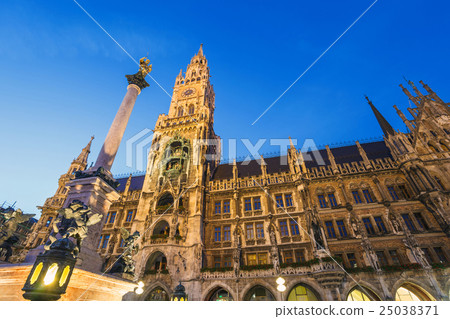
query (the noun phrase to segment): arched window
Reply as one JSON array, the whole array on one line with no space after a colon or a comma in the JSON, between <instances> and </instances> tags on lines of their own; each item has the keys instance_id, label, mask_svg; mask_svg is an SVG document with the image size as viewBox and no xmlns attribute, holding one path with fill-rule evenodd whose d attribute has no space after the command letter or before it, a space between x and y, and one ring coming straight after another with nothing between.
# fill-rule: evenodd
<instances>
[{"instance_id":1,"label":"arched window","mask_svg":"<svg viewBox=\"0 0 450 319\"><path fill-rule=\"evenodd\" d=\"M167 268L167 259L163 253L158 251L154 253L148 258L145 268L145 273L154 273L162 270L166 270Z\"/></svg>"},{"instance_id":2,"label":"arched window","mask_svg":"<svg viewBox=\"0 0 450 319\"><path fill-rule=\"evenodd\" d=\"M307 287L303 285L299 284L294 287L290 292L288 296L288 301L318 301L319 299L315 293L310 289Z\"/></svg>"},{"instance_id":3,"label":"arched window","mask_svg":"<svg viewBox=\"0 0 450 319\"><path fill-rule=\"evenodd\" d=\"M168 301L170 300L169 296L165 290L160 287L156 287L149 293L145 299L147 301Z\"/></svg>"},{"instance_id":4,"label":"arched window","mask_svg":"<svg viewBox=\"0 0 450 319\"><path fill-rule=\"evenodd\" d=\"M275 299L273 295L270 291L263 287L258 285L249 290L245 296L244 300L247 301L274 301Z\"/></svg>"},{"instance_id":5,"label":"arched window","mask_svg":"<svg viewBox=\"0 0 450 319\"><path fill-rule=\"evenodd\" d=\"M445 144L442 142L440 142L440 145L443 151L446 152L450 151L446 144Z\"/></svg>"},{"instance_id":6,"label":"arched window","mask_svg":"<svg viewBox=\"0 0 450 319\"><path fill-rule=\"evenodd\" d=\"M168 236L170 228L168 223L164 220L161 221L157 223L153 230L153 235L158 236Z\"/></svg>"},{"instance_id":7,"label":"arched window","mask_svg":"<svg viewBox=\"0 0 450 319\"><path fill-rule=\"evenodd\" d=\"M367 288L363 288L355 287L355 288L351 290L347 297L347 301L380 301L380 299L377 295Z\"/></svg>"},{"instance_id":8,"label":"arched window","mask_svg":"<svg viewBox=\"0 0 450 319\"><path fill-rule=\"evenodd\" d=\"M410 283L406 283L397 289L395 296L395 300L398 301L435 301L435 298L433 297L427 292L423 289L416 285Z\"/></svg>"},{"instance_id":9,"label":"arched window","mask_svg":"<svg viewBox=\"0 0 450 319\"><path fill-rule=\"evenodd\" d=\"M195 105L190 105L189 108L189 114L194 114L195 109L194 106Z\"/></svg>"},{"instance_id":10,"label":"arched window","mask_svg":"<svg viewBox=\"0 0 450 319\"><path fill-rule=\"evenodd\" d=\"M233 301L233 298L230 293L226 290L222 288L217 288L211 295L208 299L208 301Z\"/></svg>"},{"instance_id":11,"label":"arched window","mask_svg":"<svg viewBox=\"0 0 450 319\"><path fill-rule=\"evenodd\" d=\"M178 111L177 115L178 117L182 117L183 115L183 109L181 106L179 109L178 107Z\"/></svg>"},{"instance_id":12,"label":"arched window","mask_svg":"<svg viewBox=\"0 0 450 319\"><path fill-rule=\"evenodd\" d=\"M158 201L157 206L158 207L163 207L172 205L174 202L173 196L169 193L166 193L162 195Z\"/></svg>"}]
</instances>

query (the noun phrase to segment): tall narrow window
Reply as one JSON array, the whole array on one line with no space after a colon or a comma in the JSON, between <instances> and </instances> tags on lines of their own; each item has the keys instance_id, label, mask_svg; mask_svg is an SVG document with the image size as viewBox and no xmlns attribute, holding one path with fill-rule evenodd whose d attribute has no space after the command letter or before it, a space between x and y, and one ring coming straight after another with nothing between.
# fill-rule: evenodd
<instances>
[{"instance_id":1,"label":"tall narrow window","mask_svg":"<svg viewBox=\"0 0 450 319\"><path fill-rule=\"evenodd\" d=\"M330 238L336 238L336 234L334 229L332 221L326 221L325 223L329 239Z\"/></svg>"},{"instance_id":2,"label":"tall narrow window","mask_svg":"<svg viewBox=\"0 0 450 319\"><path fill-rule=\"evenodd\" d=\"M388 188L387 186L390 195L391 195L393 201L399 200L399 198L393 186L389 186Z\"/></svg>"},{"instance_id":3,"label":"tall narrow window","mask_svg":"<svg viewBox=\"0 0 450 319\"><path fill-rule=\"evenodd\" d=\"M110 235L105 235L103 241L102 245L102 249L103 249L107 248L110 237Z\"/></svg>"},{"instance_id":4,"label":"tall narrow window","mask_svg":"<svg viewBox=\"0 0 450 319\"><path fill-rule=\"evenodd\" d=\"M422 248L422 250L427 260L430 264L433 263L433 259L430 252L428 248Z\"/></svg>"},{"instance_id":5,"label":"tall narrow window","mask_svg":"<svg viewBox=\"0 0 450 319\"><path fill-rule=\"evenodd\" d=\"M214 241L216 242L220 242L221 240L221 227L215 227L214 237Z\"/></svg>"},{"instance_id":6,"label":"tall narrow window","mask_svg":"<svg viewBox=\"0 0 450 319\"><path fill-rule=\"evenodd\" d=\"M262 223L256 223L256 234L258 239L260 239L264 238L264 224Z\"/></svg>"},{"instance_id":7,"label":"tall narrow window","mask_svg":"<svg viewBox=\"0 0 450 319\"><path fill-rule=\"evenodd\" d=\"M225 214L230 213L230 202L229 200L225 200L223 203L223 213Z\"/></svg>"},{"instance_id":8,"label":"tall narrow window","mask_svg":"<svg viewBox=\"0 0 450 319\"><path fill-rule=\"evenodd\" d=\"M98 247L99 249L101 245L102 245L103 235L101 235L99 240Z\"/></svg>"},{"instance_id":9,"label":"tall narrow window","mask_svg":"<svg viewBox=\"0 0 450 319\"><path fill-rule=\"evenodd\" d=\"M253 224L248 224L247 223L246 228L247 239L253 239L254 237L254 231Z\"/></svg>"},{"instance_id":10,"label":"tall narrow window","mask_svg":"<svg viewBox=\"0 0 450 319\"><path fill-rule=\"evenodd\" d=\"M183 115L183 108L180 107L178 110L178 117L184 116Z\"/></svg>"},{"instance_id":11,"label":"tall narrow window","mask_svg":"<svg viewBox=\"0 0 450 319\"><path fill-rule=\"evenodd\" d=\"M129 210L131 211L128 211L126 219L126 222L131 222L133 219L133 210Z\"/></svg>"},{"instance_id":12,"label":"tall narrow window","mask_svg":"<svg viewBox=\"0 0 450 319\"><path fill-rule=\"evenodd\" d=\"M256 210L254 211L261 210L261 202L260 197L255 197L253 198L253 202L254 210Z\"/></svg>"},{"instance_id":13,"label":"tall narrow window","mask_svg":"<svg viewBox=\"0 0 450 319\"><path fill-rule=\"evenodd\" d=\"M216 214L220 214L221 212L221 202L215 202L215 208L214 213Z\"/></svg>"},{"instance_id":14,"label":"tall narrow window","mask_svg":"<svg viewBox=\"0 0 450 319\"><path fill-rule=\"evenodd\" d=\"M230 255L226 255L228 256L224 256L224 264L223 262L224 267L231 267L231 265L232 259Z\"/></svg>"},{"instance_id":15,"label":"tall narrow window","mask_svg":"<svg viewBox=\"0 0 450 319\"><path fill-rule=\"evenodd\" d=\"M385 225L381 216L377 216L375 217L374 218L374 219L378 228L379 232L383 233L387 233L387 229L386 229Z\"/></svg>"},{"instance_id":16,"label":"tall narrow window","mask_svg":"<svg viewBox=\"0 0 450 319\"><path fill-rule=\"evenodd\" d=\"M45 227L49 227L53 219L53 217L49 217L46 222Z\"/></svg>"},{"instance_id":17,"label":"tall narrow window","mask_svg":"<svg viewBox=\"0 0 450 319\"><path fill-rule=\"evenodd\" d=\"M189 114L194 114L194 110L195 110L193 105L190 105L189 108Z\"/></svg>"},{"instance_id":18,"label":"tall narrow window","mask_svg":"<svg viewBox=\"0 0 450 319\"><path fill-rule=\"evenodd\" d=\"M354 253L347 253L347 259L350 267L352 268L356 268L357 266L357 262L356 257Z\"/></svg>"},{"instance_id":19,"label":"tall narrow window","mask_svg":"<svg viewBox=\"0 0 450 319\"><path fill-rule=\"evenodd\" d=\"M417 222L422 230L427 230L429 229L428 225L425 220L421 213L414 213L414 216Z\"/></svg>"},{"instance_id":20,"label":"tall narrow window","mask_svg":"<svg viewBox=\"0 0 450 319\"><path fill-rule=\"evenodd\" d=\"M292 195L290 194L285 194L285 199L286 207L292 207L293 205Z\"/></svg>"},{"instance_id":21,"label":"tall narrow window","mask_svg":"<svg viewBox=\"0 0 450 319\"><path fill-rule=\"evenodd\" d=\"M405 199L409 199L410 197L409 193L405 185L398 185L398 187L400 191L402 194L402 195Z\"/></svg>"},{"instance_id":22,"label":"tall narrow window","mask_svg":"<svg viewBox=\"0 0 450 319\"><path fill-rule=\"evenodd\" d=\"M256 254L247 254L247 264L250 265L256 265L257 263L257 261Z\"/></svg>"},{"instance_id":23,"label":"tall narrow window","mask_svg":"<svg viewBox=\"0 0 450 319\"><path fill-rule=\"evenodd\" d=\"M216 268L220 268L221 266L221 257L219 256L215 256L214 259L214 267Z\"/></svg>"},{"instance_id":24,"label":"tall narrow window","mask_svg":"<svg viewBox=\"0 0 450 319\"><path fill-rule=\"evenodd\" d=\"M410 231L417 231L417 230L409 215L410 214L403 214L401 215L407 227Z\"/></svg>"},{"instance_id":25,"label":"tall narrow window","mask_svg":"<svg viewBox=\"0 0 450 319\"><path fill-rule=\"evenodd\" d=\"M115 222L116 214L116 212L112 212L110 216L109 223L111 223L111 224Z\"/></svg>"},{"instance_id":26,"label":"tall narrow window","mask_svg":"<svg viewBox=\"0 0 450 319\"><path fill-rule=\"evenodd\" d=\"M387 264L386 255L385 257L384 251L376 251L376 255L377 255L380 266L386 266Z\"/></svg>"},{"instance_id":27,"label":"tall narrow window","mask_svg":"<svg viewBox=\"0 0 450 319\"><path fill-rule=\"evenodd\" d=\"M394 265L398 265L402 264L400 262L400 258L399 260L398 254L396 250L389 250L389 254Z\"/></svg>"},{"instance_id":28,"label":"tall narrow window","mask_svg":"<svg viewBox=\"0 0 450 319\"><path fill-rule=\"evenodd\" d=\"M371 235L375 234L375 231L373 226L370 220L370 218L366 217L368 218L363 218L363 222L365 226L366 230L369 235Z\"/></svg>"},{"instance_id":29,"label":"tall narrow window","mask_svg":"<svg viewBox=\"0 0 450 319\"><path fill-rule=\"evenodd\" d=\"M337 205L337 200L336 202L335 194L334 193L330 193L329 192L328 197L331 207L336 207Z\"/></svg>"},{"instance_id":30,"label":"tall narrow window","mask_svg":"<svg viewBox=\"0 0 450 319\"><path fill-rule=\"evenodd\" d=\"M276 198L275 196L277 207L284 207L284 205L282 195L276 195Z\"/></svg>"},{"instance_id":31,"label":"tall narrow window","mask_svg":"<svg viewBox=\"0 0 450 319\"><path fill-rule=\"evenodd\" d=\"M125 246L125 242L123 238L122 238L120 242L120 243L119 247L122 248Z\"/></svg>"},{"instance_id":32,"label":"tall narrow window","mask_svg":"<svg viewBox=\"0 0 450 319\"><path fill-rule=\"evenodd\" d=\"M284 254L284 263L289 264L294 262L293 257L292 251L285 251Z\"/></svg>"},{"instance_id":33,"label":"tall narrow window","mask_svg":"<svg viewBox=\"0 0 450 319\"><path fill-rule=\"evenodd\" d=\"M286 237L284 236L289 236L287 224L287 221L285 220L283 220L279 222L280 228L280 230L281 236Z\"/></svg>"},{"instance_id":34,"label":"tall narrow window","mask_svg":"<svg viewBox=\"0 0 450 319\"><path fill-rule=\"evenodd\" d=\"M327 208L327 205L324 195L318 195L319 204L321 208Z\"/></svg>"},{"instance_id":35,"label":"tall narrow window","mask_svg":"<svg viewBox=\"0 0 450 319\"><path fill-rule=\"evenodd\" d=\"M305 253L304 255L304 250L296 250L295 253L296 261L297 263L301 263L306 262Z\"/></svg>"},{"instance_id":36,"label":"tall narrow window","mask_svg":"<svg viewBox=\"0 0 450 319\"><path fill-rule=\"evenodd\" d=\"M369 189L364 189L363 192L364 197L367 203L373 203L373 200L370 192Z\"/></svg>"},{"instance_id":37,"label":"tall narrow window","mask_svg":"<svg viewBox=\"0 0 450 319\"><path fill-rule=\"evenodd\" d=\"M340 236L344 238L349 236L348 235L345 225L345 224L343 220L339 220L335 222L337 223L335 224L337 224Z\"/></svg>"},{"instance_id":38,"label":"tall narrow window","mask_svg":"<svg viewBox=\"0 0 450 319\"><path fill-rule=\"evenodd\" d=\"M258 264L262 265L267 264L267 253L258 253Z\"/></svg>"},{"instance_id":39,"label":"tall narrow window","mask_svg":"<svg viewBox=\"0 0 450 319\"><path fill-rule=\"evenodd\" d=\"M224 226L223 233L223 240L226 241L230 241L231 239L230 230L230 226Z\"/></svg>"},{"instance_id":40,"label":"tall narrow window","mask_svg":"<svg viewBox=\"0 0 450 319\"><path fill-rule=\"evenodd\" d=\"M446 263L447 261L447 259L443 250L441 247L435 247L434 250L439 259L440 262L442 263Z\"/></svg>"},{"instance_id":41,"label":"tall narrow window","mask_svg":"<svg viewBox=\"0 0 450 319\"><path fill-rule=\"evenodd\" d=\"M355 191L352 191L352 196L353 194L355 204L359 204L363 202L362 201L359 193L356 189Z\"/></svg>"},{"instance_id":42,"label":"tall narrow window","mask_svg":"<svg viewBox=\"0 0 450 319\"><path fill-rule=\"evenodd\" d=\"M252 210L251 199L252 198L248 198L244 199L244 210L246 211L250 211Z\"/></svg>"},{"instance_id":43,"label":"tall narrow window","mask_svg":"<svg viewBox=\"0 0 450 319\"><path fill-rule=\"evenodd\" d=\"M299 235L299 229L298 224L296 220L290 219L290 221L291 235L294 236Z\"/></svg>"}]
</instances>

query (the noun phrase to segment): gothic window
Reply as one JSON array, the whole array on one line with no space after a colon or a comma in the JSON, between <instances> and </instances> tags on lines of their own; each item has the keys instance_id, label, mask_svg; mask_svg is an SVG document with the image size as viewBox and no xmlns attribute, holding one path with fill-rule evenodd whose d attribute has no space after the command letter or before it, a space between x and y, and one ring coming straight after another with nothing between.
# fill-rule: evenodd
<instances>
[{"instance_id":1,"label":"gothic window","mask_svg":"<svg viewBox=\"0 0 450 319\"><path fill-rule=\"evenodd\" d=\"M189 108L189 114L194 114L194 109L195 111L194 105L190 105Z\"/></svg>"},{"instance_id":2,"label":"gothic window","mask_svg":"<svg viewBox=\"0 0 450 319\"><path fill-rule=\"evenodd\" d=\"M221 268L221 257L219 256L215 256L214 259L214 268Z\"/></svg>"},{"instance_id":3,"label":"gothic window","mask_svg":"<svg viewBox=\"0 0 450 319\"><path fill-rule=\"evenodd\" d=\"M401 185L398 185L398 189L400 190L401 194L402 195L404 199L409 199L410 197L409 193L406 187L407 186L403 184L399 184Z\"/></svg>"},{"instance_id":4,"label":"gothic window","mask_svg":"<svg viewBox=\"0 0 450 319\"><path fill-rule=\"evenodd\" d=\"M215 204L215 208L214 213L216 214L220 214L221 212L221 202L216 202Z\"/></svg>"},{"instance_id":5,"label":"gothic window","mask_svg":"<svg viewBox=\"0 0 450 319\"><path fill-rule=\"evenodd\" d=\"M255 211L260 210L261 210L261 204L260 197L254 197L253 199L253 203L254 209Z\"/></svg>"},{"instance_id":6,"label":"gothic window","mask_svg":"<svg viewBox=\"0 0 450 319\"><path fill-rule=\"evenodd\" d=\"M399 265L401 264L400 261L397 251L398 250L389 250L389 254L393 264L395 265Z\"/></svg>"},{"instance_id":7,"label":"gothic window","mask_svg":"<svg viewBox=\"0 0 450 319\"><path fill-rule=\"evenodd\" d=\"M296 236L299 235L299 227L297 221L293 219L290 219L290 224L291 234L292 236Z\"/></svg>"},{"instance_id":8,"label":"gothic window","mask_svg":"<svg viewBox=\"0 0 450 319\"><path fill-rule=\"evenodd\" d=\"M377 295L367 288L364 287L363 289L357 288L355 288L348 294L347 301L380 301L380 299Z\"/></svg>"},{"instance_id":9,"label":"gothic window","mask_svg":"<svg viewBox=\"0 0 450 319\"><path fill-rule=\"evenodd\" d=\"M218 288L218 289L214 291L211 295L208 300L211 301L233 301L233 298L230 293L226 290L222 288Z\"/></svg>"},{"instance_id":10,"label":"gothic window","mask_svg":"<svg viewBox=\"0 0 450 319\"><path fill-rule=\"evenodd\" d=\"M399 198L393 186L389 186L387 187L389 192L389 193L391 196L393 201L395 201L399 200Z\"/></svg>"},{"instance_id":11,"label":"gothic window","mask_svg":"<svg viewBox=\"0 0 450 319\"><path fill-rule=\"evenodd\" d=\"M345 225L345 224L343 220L337 220L336 222L340 236L344 238L349 236L348 235Z\"/></svg>"},{"instance_id":12,"label":"gothic window","mask_svg":"<svg viewBox=\"0 0 450 319\"><path fill-rule=\"evenodd\" d=\"M413 284L407 283L403 285L396 291L395 297L395 301L435 301L435 300L431 295L421 288Z\"/></svg>"},{"instance_id":13,"label":"gothic window","mask_svg":"<svg viewBox=\"0 0 450 319\"><path fill-rule=\"evenodd\" d=\"M292 207L293 205L292 194L285 194L285 199L286 207Z\"/></svg>"},{"instance_id":14,"label":"gothic window","mask_svg":"<svg viewBox=\"0 0 450 319\"><path fill-rule=\"evenodd\" d=\"M427 230L429 229L428 225L425 220L422 214L420 213L414 213L414 216L418 224L422 230Z\"/></svg>"},{"instance_id":15,"label":"gothic window","mask_svg":"<svg viewBox=\"0 0 450 319\"><path fill-rule=\"evenodd\" d=\"M110 235L105 235L103 241L101 248L104 249L106 249L107 248L110 237Z\"/></svg>"},{"instance_id":16,"label":"gothic window","mask_svg":"<svg viewBox=\"0 0 450 319\"><path fill-rule=\"evenodd\" d=\"M225 200L223 203L223 213L225 214L230 213L230 202L229 200Z\"/></svg>"},{"instance_id":17,"label":"gothic window","mask_svg":"<svg viewBox=\"0 0 450 319\"><path fill-rule=\"evenodd\" d=\"M386 256L385 255L384 251L376 251L376 253L380 266L386 266L387 264Z\"/></svg>"},{"instance_id":18,"label":"gothic window","mask_svg":"<svg viewBox=\"0 0 450 319\"><path fill-rule=\"evenodd\" d=\"M302 263L306 262L305 254L304 250L296 250L295 252L296 262L298 263Z\"/></svg>"},{"instance_id":19,"label":"gothic window","mask_svg":"<svg viewBox=\"0 0 450 319\"><path fill-rule=\"evenodd\" d=\"M268 263L267 260L267 253L258 253L258 264L263 265Z\"/></svg>"},{"instance_id":20,"label":"gothic window","mask_svg":"<svg viewBox=\"0 0 450 319\"><path fill-rule=\"evenodd\" d=\"M256 234L258 239L260 239L264 238L264 224L262 223L256 223Z\"/></svg>"},{"instance_id":21,"label":"gothic window","mask_svg":"<svg viewBox=\"0 0 450 319\"><path fill-rule=\"evenodd\" d=\"M356 268L357 266L357 262L356 257L354 253L347 253L347 257L348 263L351 269L352 268Z\"/></svg>"},{"instance_id":22,"label":"gothic window","mask_svg":"<svg viewBox=\"0 0 450 319\"><path fill-rule=\"evenodd\" d=\"M363 189L362 191L365 199L367 203L373 203L373 200L369 189Z\"/></svg>"},{"instance_id":23,"label":"gothic window","mask_svg":"<svg viewBox=\"0 0 450 319\"><path fill-rule=\"evenodd\" d=\"M148 259L145 266L145 272L148 273L154 273L157 271L166 270L167 268L167 259L165 255L161 252L157 251L152 254Z\"/></svg>"},{"instance_id":24,"label":"gothic window","mask_svg":"<svg viewBox=\"0 0 450 319\"><path fill-rule=\"evenodd\" d=\"M277 195L275 196L277 207L284 207L282 195Z\"/></svg>"},{"instance_id":25,"label":"gothic window","mask_svg":"<svg viewBox=\"0 0 450 319\"><path fill-rule=\"evenodd\" d=\"M289 236L287 224L287 221L285 220L281 220L280 222L279 220L280 232L281 236L284 237Z\"/></svg>"},{"instance_id":26,"label":"gothic window","mask_svg":"<svg viewBox=\"0 0 450 319\"><path fill-rule=\"evenodd\" d=\"M443 151L446 152L450 151L448 147L444 143L440 142L440 145Z\"/></svg>"},{"instance_id":27,"label":"gothic window","mask_svg":"<svg viewBox=\"0 0 450 319\"><path fill-rule=\"evenodd\" d=\"M224 255L223 261L224 259L223 266L226 267L231 267L232 263L232 259L230 255L226 255L225 257Z\"/></svg>"},{"instance_id":28,"label":"gothic window","mask_svg":"<svg viewBox=\"0 0 450 319\"><path fill-rule=\"evenodd\" d=\"M126 222L131 222L133 220L133 216L134 212L135 211L131 210L129 211L128 212L126 218Z\"/></svg>"},{"instance_id":29,"label":"gothic window","mask_svg":"<svg viewBox=\"0 0 450 319\"><path fill-rule=\"evenodd\" d=\"M257 257L255 253L251 253L253 254L247 254L247 265L256 265L257 263Z\"/></svg>"},{"instance_id":30,"label":"gothic window","mask_svg":"<svg viewBox=\"0 0 450 319\"><path fill-rule=\"evenodd\" d=\"M230 241L231 239L230 228L232 227L228 226L224 226L223 233L223 240L226 241Z\"/></svg>"},{"instance_id":31,"label":"gothic window","mask_svg":"<svg viewBox=\"0 0 450 319\"><path fill-rule=\"evenodd\" d=\"M294 261L294 259L292 251L284 251L284 263L289 264L293 263Z\"/></svg>"},{"instance_id":32,"label":"gothic window","mask_svg":"<svg viewBox=\"0 0 450 319\"><path fill-rule=\"evenodd\" d=\"M110 218L109 219L109 223L112 224L115 222L116 214L116 212L111 212Z\"/></svg>"},{"instance_id":33,"label":"gothic window","mask_svg":"<svg viewBox=\"0 0 450 319\"><path fill-rule=\"evenodd\" d=\"M434 247L434 250L438 258L441 263L446 263L447 261L447 259L445 254L442 248L443 247Z\"/></svg>"},{"instance_id":34,"label":"gothic window","mask_svg":"<svg viewBox=\"0 0 450 319\"><path fill-rule=\"evenodd\" d=\"M159 237L167 237L169 234L169 225L167 221L163 220L160 220L156 225L153 230L153 232L152 234Z\"/></svg>"},{"instance_id":35,"label":"gothic window","mask_svg":"<svg viewBox=\"0 0 450 319\"><path fill-rule=\"evenodd\" d=\"M255 286L247 293L244 299L246 301L274 301L275 299L273 295L265 288L261 286Z\"/></svg>"},{"instance_id":36,"label":"gothic window","mask_svg":"<svg viewBox=\"0 0 450 319\"><path fill-rule=\"evenodd\" d=\"M335 207L337 206L337 202L335 196L335 194L333 193L328 193L328 197L330 204L331 207Z\"/></svg>"},{"instance_id":37,"label":"gothic window","mask_svg":"<svg viewBox=\"0 0 450 319\"><path fill-rule=\"evenodd\" d=\"M375 231L371 221L369 220L371 219L367 217L362 219L365 226L366 230L369 235L374 235L375 233Z\"/></svg>"},{"instance_id":38,"label":"gothic window","mask_svg":"<svg viewBox=\"0 0 450 319\"><path fill-rule=\"evenodd\" d=\"M178 107L178 111L177 115L178 117L182 117L183 115L183 109L181 106L179 109Z\"/></svg>"},{"instance_id":39,"label":"gothic window","mask_svg":"<svg viewBox=\"0 0 450 319\"><path fill-rule=\"evenodd\" d=\"M53 217L49 217L46 222L45 227L49 227L53 219Z\"/></svg>"},{"instance_id":40,"label":"gothic window","mask_svg":"<svg viewBox=\"0 0 450 319\"><path fill-rule=\"evenodd\" d=\"M253 224L247 224L246 227L246 237L249 241L250 240L254 238L254 231Z\"/></svg>"},{"instance_id":41,"label":"gothic window","mask_svg":"<svg viewBox=\"0 0 450 319\"><path fill-rule=\"evenodd\" d=\"M96 248L100 248L101 244L102 244L103 236L104 235L101 235L99 240L98 247Z\"/></svg>"},{"instance_id":42,"label":"gothic window","mask_svg":"<svg viewBox=\"0 0 450 319\"><path fill-rule=\"evenodd\" d=\"M244 199L244 207L245 211L251 211L252 206L251 205L251 198L248 198Z\"/></svg>"},{"instance_id":43,"label":"gothic window","mask_svg":"<svg viewBox=\"0 0 450 319\"><path fill-rule=\"evenodd\" d=\"M362 201L359 193L356 189L355 191L352 191L352 193L354 200L355 204L359 204L363 202Z\"/></svg>"},{"instance_id":44,"label":"gothic window","mask_svg":"<svg viewBox=\"0 0 450 319\"><path fill-rule=\"evenodd\" d=\"M320 194L322 195L318 195L319 204L321 208L327 208L327 205L324 195Z\"/></svg>"},{"instance_id":45,"label":"gothic window","mask_svg":"<svg viewBox=\"0 0 450 319\"><path fill-rule=\"evenodd\" d=\"M380 233L387 233L387 229L386 229L385 225L381 216L377 216L375 217L374 218L375 222Z\"/></svg>"},{"instance_id":46,"label":"gothic window","mask_svg":"<svg viewBox=\"0 0 450 319\"><path fill-rule=\"evenodd\" d=\"M326 221L325 224L327 231L328 237L331 238L336 238L336 234L334 229L332 221Z\"/></svg>"},{"instance_id":47,"label":"gothic window","mask_svg":"<svg viewBox=\"0 0 450 319\"><path fill-rule=\"evenodd\" d=\"M215 227L214 236L214 241L216 242L220 242L221 240L221 227Z\"/></svg>"},{"instance_id":48,"label":"gothic window","mask_svg":"<svg viewBox=\"0 0 450 319\"><path fill-rule=\"evenodd\" d=\"M317 301L319 300L317 296L312 290L305 286L299 284L294 287L289 293L288 297L288 301Z\"/></svg>"},{"instance_id":49,"label":"gothic window","mask_svg":"<svg viewBox=\"0 0 450 319\"><path fill-rule=\"evenodd\" d=\"M403 214L401 215L406 225L409 230L414 232L417 231L417 230L409 215L410 214Z\"/></svg>"}]
</instances>

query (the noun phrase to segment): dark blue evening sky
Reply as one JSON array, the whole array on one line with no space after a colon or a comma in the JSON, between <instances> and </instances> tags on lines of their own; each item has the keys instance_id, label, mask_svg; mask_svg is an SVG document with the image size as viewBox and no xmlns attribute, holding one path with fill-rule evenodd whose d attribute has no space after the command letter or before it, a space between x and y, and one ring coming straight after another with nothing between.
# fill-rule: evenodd
<instances>
[{"instance_id":1,"label":"dark blue evening sky","mask_svg":"<svg viewBox=\"0 0 450 319\"><path fill-rule=\"evenodd\" d=\"M313 138L317 145L329 144L381 136L381 131L364 98L366 93L395 128L404 130L405 126L397 116L391 105L396 104L405 110L409 103L397 84L404 82L403 76L416 82L423 79L445 100L449 99L450 71L448 60L450 52L448 13L450 8L448 1L407 0L380 0L275 106L252 127L252 123L373 1L369 0L315 1L98 1L77 0L136 60L148 53L153 65L152 76L170 93L180 68L184 69L202 42L210 68L216 95L215 130L222 138L248 138L254 143L260 138L298 138L301 145L304 139ZM17 206L31 213L56 191L58 177L68 169L70 163L87 143L91 135L95 135L90 161L94 161L126 90L125 74L136 73L137 66L72 0L24 1L0 1L0 114L2 122L0 169L0 201L17 202ZM139 96L125 134L124 141L145 128L153 128L159 113L167 113L170 99L157 85L149 80L151 86ZM113 168L113 174L134 171L125 165L125 146L123 142ZM266 144L262 152L278 151L277 147ZM242 145L238 150L238 156L247 155Z\"/></svg>"}]
</instances>

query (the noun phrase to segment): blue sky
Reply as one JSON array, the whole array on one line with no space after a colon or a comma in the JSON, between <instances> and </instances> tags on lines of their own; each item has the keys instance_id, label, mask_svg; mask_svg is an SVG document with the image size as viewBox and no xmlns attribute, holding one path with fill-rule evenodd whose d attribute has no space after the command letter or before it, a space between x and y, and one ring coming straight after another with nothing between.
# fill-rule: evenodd
<instances>
[{"instance_id":1,"label":"blue sky","mask_svg":"<svg viewBox=\"0 0 450 319\"><path fill-rule=\"evenodd\" d=\"M300 140L311 138L319 145L366 139L381 136L381 131L363 96L367 94L396 129L404 130L405 126L397 116L391 105L396 104L404 109L409 105L399 86L404 76L414 81L424 80L446 101L450 84L448 59L450 52L448 14L450 6L447 1L381 0L263 117L252 127L252 122L370 5L372 1L190 1L78 1L136 59L148 54L153 64L152 76L170 93L179 68L184 69L202 42L210 68L216 96L215 131L223 138L248 138L255 143L258 138L284 138L291 136ZM95 135L90 161L94 161L125 92L127 83L124 75L136 72L137 68L127 55L71 0L48 1L2 1L0 5L0 114L2 122L0 169L0 201L17 202L17 206L31 213L57 190L57 178L67 170L71 161L87 143L91 135ZM139 97L125 133L124 141L145 128L153 128L158 115L168 111L170 99L158 86L151 82ZM134 170L125 166L125 148L123 142L113 167L113 173L124 173ZM272 152L279 148L267 145L261 151ZM247 155L242 146L237 155Z\"/></svg>"}]
</instances>

